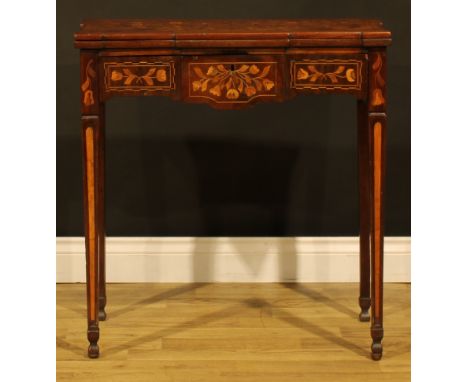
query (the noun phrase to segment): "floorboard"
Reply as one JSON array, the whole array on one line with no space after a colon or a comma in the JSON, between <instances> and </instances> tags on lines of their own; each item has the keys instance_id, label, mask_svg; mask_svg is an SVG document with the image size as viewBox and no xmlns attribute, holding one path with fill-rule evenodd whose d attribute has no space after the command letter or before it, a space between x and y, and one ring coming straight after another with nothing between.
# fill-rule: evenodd
<instances>
[{"instance_id":1,"label":"floorboard","mask_svg":"<svg viewBox=\"0 0 468 382\"><path fill-rule=\"evenodd\" d=\"M87 358L85 284L57 284L57 381L132 381L255 382L348 381L410 381L410 284L385 284L383 359L378 362L370 360L370 324L358 322L358 284L351 283L275 284L228 284L201 284L109 284L107 293L108 307L108 321L101 322L100 359L92 360Z\"/></svg>"}]
</instances>

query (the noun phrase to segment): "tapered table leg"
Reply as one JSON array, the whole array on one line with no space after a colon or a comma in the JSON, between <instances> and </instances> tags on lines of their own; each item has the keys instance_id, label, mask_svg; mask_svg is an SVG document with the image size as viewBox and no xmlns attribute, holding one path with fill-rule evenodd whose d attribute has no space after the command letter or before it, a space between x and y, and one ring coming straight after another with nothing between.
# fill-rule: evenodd
<instances>
[{"instance_id":1,"label":"tapered table leg","mask_svg":"<svg viewBox=\"0 0 468 382\"><path fill-rule=\"evenodd\" d=\"M359 303L361 310L359 317L360 321L370 321L369 309L371 305L370 290L370 184L369 141L370 137L369 130L367 104L364 100L359 100L357 105L358 127L358 156L359 178L360 232L360 288Z\"/></svg>"},{"instance_id":2,"label":"tapered table leg","mask_svg":"<svg viewBox=\"0 0 468 382\"><path fill-rule=\"evenodd\" d=\"M88 354L89 358L97 358L99 354L98 342L99 338L99 302L101 278L100 271L100 263L104 253L103 228L104 221L103 216L103 154L103 134L104 126L102 104L98 101L99 90L98 92L97 69L98 57L95 51L83 49L80 53L81 91L82 95L81 102L81 117L83 152L83 163L84 175L83 179L84 193L84 217L86 252L87 307L87 315L88 323L87 336L89 343Z\"/></svg>"},{"instance_id":3,"label":"tapered table leg","mask_svg":"<svg viewBox=\"0 0 468 382\"><path fill-rule=\"evenodd\" d=\"M383 227L385 167L386 124L387 120L386 109L386 52L382 48L369 51L369 78L368 121L370 133L370 157L371 179L371 272L372 276L371 285L371 294L372 316L371 323L372 349L372 359L379 360L382 356L382 339L384 335L383 322L383 286L384 236Z\"/></svg>"},{"instance_id":4,"label":"tapered table leg","mask_svg":"<svg viewBox=\"0 0 468 382\"><path fill-rule=\"evenodd\" d=\"M98 341L99 337L98 313L99 279L98 240L98 216L97 218L98 204L97 176L98 170L97 162L98 134L98 117L88 117L84 116L82 120L83 148L84 152L84 183L85 227L86 261L87 295L88 317L88 328L87 335L90 344L88 350L89 357L94 358L99 355Z\"/></svg>"},{"instance_id":5,"label":"tapered table leg","mask_svg":"<svg viewBox=\"0 0 468 382\"><path fill-rule=\"evenodd\" d=\"M107 315L105 311L106 301L107 303L106 292L106 281L105 242L106 238L105 229L105 161L105 103L100 103L99 108L100 112L98 124L98 133L99 137L98 142L98 161L97 165L98 171L98 184L97 188L98 192L98 207L97 205L98 226L97 230L98 236L98 251L99 273L99 312L98 314L100 322L106 320Z\"/></svg>"},{"instance_id":6,"label":"tapered table leg","mask_svg":"<svg viewBox=\"0 0 468 382\"><path fill-rule=\"evenodd\" d=\"M373 339L372 350L372 357L377 360L381 358L382 354L382 348L381 341L383 337L383 194L385 158L383 147L385 142L385 128L386 122L383 116L371 118L372 128L372 171L373 217L371 237L372 265L372 319L371 334Z\"/></svg>"}]
</instances>

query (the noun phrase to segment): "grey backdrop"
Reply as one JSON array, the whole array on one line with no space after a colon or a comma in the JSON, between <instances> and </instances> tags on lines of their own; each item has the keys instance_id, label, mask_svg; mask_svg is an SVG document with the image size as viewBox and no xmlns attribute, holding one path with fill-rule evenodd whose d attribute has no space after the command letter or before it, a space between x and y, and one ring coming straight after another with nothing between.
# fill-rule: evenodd
<instances>
[{"instance_id":1,"label":"grey backdrop","mask_svg":"<svg viewBox=\"0 0 468 382\"><path fill-rule=\"evenodd\" d=\"M350 95L300 96L283 104L260 104L246 111L216 111L205 105L193 105L178 103L164 97L115 98L107 103L107 235L138 236L218 235L233 236L358 235L358 204L355 111L355 100ZM79 51L73 48L73 35L83 18L322 18L335 17L380 18L394 34L388 57L389 93L388 156L386 199L386 235L410 235L410 0L377 1L373 0L348 1L344 0L311 1L303 0L221 0L181 1L66 0L57 2L57 236L83 236L81 168L79 70Z\"/></svg>"}]
</instances>

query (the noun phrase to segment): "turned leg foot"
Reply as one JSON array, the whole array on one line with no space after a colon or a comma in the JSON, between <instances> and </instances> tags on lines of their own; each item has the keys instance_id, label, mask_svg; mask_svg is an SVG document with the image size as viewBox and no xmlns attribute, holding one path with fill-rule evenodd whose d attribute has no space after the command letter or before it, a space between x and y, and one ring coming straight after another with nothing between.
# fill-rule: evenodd
<instances>
[{"instance_id":1,"label":"turned leg foot","mask_svg":"<svg viewBox=\"0 0 468 382\"><path fill-rule=\"evenodd\" d=\"M370 320L370 314L368 310L366 311L361 311L359 315L359 321L364 322L369 322Z\"/></svg>"},{"instance_id":2,"label":"turned leg foot","mask_svg":"<svg viewBox=\"0 0 468 382\"><path fill-rule=\"evenodd\" d=\"M382 357L383 348L382 348L383 328L379 327L376 327L371 329L371 334L373 341L372 346L371 344L372 358L374 360L380 360Z\"/></svg>"},{"instance_id":3,"label":"turned leg foot","mask_svg":"<svg viewBox=\"0 0 468 382\"><path fill-rule=\"evenodd\" d=\"M91 325L88 329L87 337L90 344L88 348L88 357L91 358L98 358L99 356L99 347L97 343L99 338L99 328L95 325Z\"/></svg>"},{"instance_id":4,"label":"turned leg foot","mask_svg":"<svg viewBox=\"0 0 468 382\"><path fill-rule=\"evenodd\" d=\"M88 357L91 358L98 358L99 356L99 346L96 344L90 344L88 348Z\"/></svg>"},{"instance_id":5,"label":"turned leg foot","mask_svg":"<svg viewBox=\"0 0 468 382\"><path fill-rule=\"evenodd\" d=\"M369 311L371 304L371 299L366 297L360 297L359 300L359 304L361 308L361 311L359 315L359 320L362 322L366 322L370 321L370 315Z\"/></svg>"},{"instance_id":6,"label":"turned leg foot","mask_svg":"<svg viewBox=\"0 0 468 382\"><path fill-rule=\"evenodd\" d=\"M100 309L98 315L100 321L105 321L107 317L107 315L104 309L105 308Z\"/></svg>"},{"instance_id":7,"label":"turned leg foot","mask_svg":"<svg viewBox=\"0 0 468 382\"><path fill-rule=\"evenodd\" d=\"M105 321L107 317L107 315L105 311L106 302L106 298L104 297L100 297L99 300L99 310L98 315L99 321Z\"/></svg>"},{"instance_id":8,"label":"turned leg foot","mask_svg":"<svg viewBox=\"0 0 468 382\"><path fill-rule=\"evenodd\" d=\"M380 360L382 357L382 346L381 342L373 342L371 349L372 349L372 359L375 360Z\"/></svg>"}]
</instances>

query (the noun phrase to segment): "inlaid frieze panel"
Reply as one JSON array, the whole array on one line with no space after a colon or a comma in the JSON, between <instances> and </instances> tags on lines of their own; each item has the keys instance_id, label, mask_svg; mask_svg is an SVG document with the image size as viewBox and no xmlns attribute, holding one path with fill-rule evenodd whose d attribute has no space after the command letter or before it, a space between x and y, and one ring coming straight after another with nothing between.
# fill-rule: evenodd
<instances>
[{"instance_id":1,"label":"inlaid frieze panel","mask_svg":"<svg viewBox=\"0 0 468 382\"><path fill-rule=\"evenodd\" d=\"M203 98L218 103L247 103L256 98L263 97L274 97L278 95L278 68L276 62L247 62L190 62L188 65L188 92L189 98Z\"/></svg>"},{"instance_id":2,"label":"inlaid frieze panel","mask_svg":"<svg viewBox=\"0 0 468 382\"><path fill-rule=\"evenodd\" d=\"M340 59L307 59L298 61L291 61L290 66L290 72L291 88L298 89L333 89L356 90L360 91L362 89L363 75L363 65L360 60Z\"/></svg>"},{"instance_id":3,"label":"inlaid frieze panel","mask_svg":"<svg viewBox=\"0 0 468 382\"><path fill-rule=\"evenodd\" d=\"M175 89L175 67L174 62L141 61L133 62L104 62L104 87L106 92L143 92L165 90L167 91Z\"/></svg>"}]
</instances>

